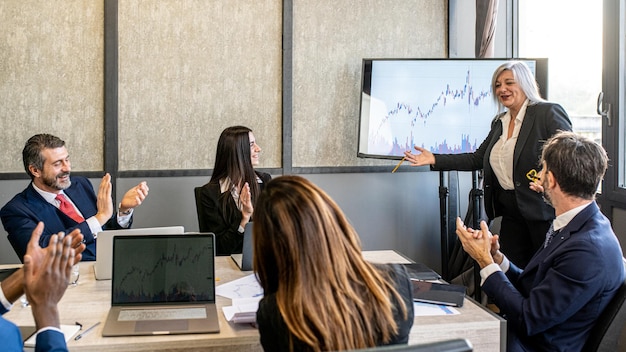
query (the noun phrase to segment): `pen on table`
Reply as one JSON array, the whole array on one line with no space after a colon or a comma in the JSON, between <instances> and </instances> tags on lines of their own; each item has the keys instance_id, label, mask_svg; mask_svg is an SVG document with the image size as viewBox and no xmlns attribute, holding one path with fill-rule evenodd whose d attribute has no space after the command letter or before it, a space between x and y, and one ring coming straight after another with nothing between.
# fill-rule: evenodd
<instances>
[{"instance_id":1,"label":"pen on table","mask_svg":"<svg viewBox=\"0 0 626 352\"><path fill-rule=\"evenodd\" d=\"M74 340L78 340L80 339L86 334L100 324L100 322L98 322L93 325L85 330L81 333L76 336Z\"/></svg>"},{"instance_id":2,"label":"pen on table","mask_svg":"<svg viewBox=\"0 0 626 352\"><path fill-rule=\"evenodd\" d=\"M403 157L400 161L392 171L392 173L395 173L400 166L406 159L406 157Z\"/></svg>"}]
</instances>

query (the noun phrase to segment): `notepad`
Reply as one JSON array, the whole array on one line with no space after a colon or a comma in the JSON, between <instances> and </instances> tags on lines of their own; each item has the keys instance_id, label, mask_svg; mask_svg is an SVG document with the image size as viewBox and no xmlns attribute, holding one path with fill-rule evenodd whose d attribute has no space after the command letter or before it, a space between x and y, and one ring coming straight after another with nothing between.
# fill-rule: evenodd
<instances>
[{"instance_id":1,"label":"notepad","mask_svg":"<svg viewBox=\"0 0 626 352\"><path fill-rule=\"evenodd\" d=\"M67 342L80 330L80 326L78 325L66 325L60 324L60 328L64 335L65 341ZM36 341L37 333L33 333L24 343L24 347L35 347Z\"/></svg>"},{"instance_id":2,"label":"notepad","mask_svg":"<svg viewBox=\"0 0 626 352\"><path fill-rule=\"evenodd\" d=\"M225 317L227 321L231 321L235 323L256 323L256 312L257 312L259 303L262 297L253 297L255 298L250 298L232 299L232 306L225 306L222 308Z\"/></svg>"}]
</instances>

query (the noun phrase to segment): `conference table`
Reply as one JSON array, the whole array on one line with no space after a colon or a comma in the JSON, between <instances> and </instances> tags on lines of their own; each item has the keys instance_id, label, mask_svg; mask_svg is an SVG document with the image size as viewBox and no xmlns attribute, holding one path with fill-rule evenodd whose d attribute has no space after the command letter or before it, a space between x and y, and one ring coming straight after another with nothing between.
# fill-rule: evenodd
<instances>
[{"instance_id":1,"label":"conference table","mask_svg":"<svg viewBox=\"0 0 626 352\"><path fill-rule=\"evenodd\" d=\"M217 296L218 317L221 331L216 334L200 334L112 337L102 337L102 329L110 308L111 280L95 280L93 269L93 262L80 262L80 276L77 286L69 287L59 304L61 324L71 325L78 321L85 329L100 321L100 324L76 342L72 337L68 343L69 351L155 351L159 350L176 351L262 351L258 330L250 324L238 324L227 321L222 312L222 307L231 305L231 299ZM466 338L472 343L475 351L505 351L506 321L466 296L463 307L456 308L461 313L456 315L416 316L410 335L409 344L415 344L459 338ZM217 285L250 275L251 271L241 271L230 257L216 257L216 275ZM378 251L364 251L364 257L371 262L380 263L407 263L412 261L394 250L382 250ZM20 326L34 326L30 307L21 307L19 300L4 317Z\"/></svg>"}]
</instances>

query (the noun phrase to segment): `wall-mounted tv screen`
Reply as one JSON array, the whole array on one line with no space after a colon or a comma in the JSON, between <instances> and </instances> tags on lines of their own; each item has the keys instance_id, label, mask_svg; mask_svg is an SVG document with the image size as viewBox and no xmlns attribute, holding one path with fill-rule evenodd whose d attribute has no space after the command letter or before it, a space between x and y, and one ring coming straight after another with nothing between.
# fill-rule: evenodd
<instances>
[{"instance_id":1,"label":"wall-mounted tv screen","mask_svg":"<svg viewBox=\"0 0 626 352\"><path fill-rule=\"evenodd\" d=\"M492 76L497 67L510 59L363 59L363 65L358 146L358 157L368 158L401 159L405 150L413 150L416 144L435 153L463 153L475 151L486 137L490 129L490 125L498 110L491 91L491 82ZM547 59L514 59L526 62L535 75L543 98L547 99Z\"/></svg>"}]
</instances>

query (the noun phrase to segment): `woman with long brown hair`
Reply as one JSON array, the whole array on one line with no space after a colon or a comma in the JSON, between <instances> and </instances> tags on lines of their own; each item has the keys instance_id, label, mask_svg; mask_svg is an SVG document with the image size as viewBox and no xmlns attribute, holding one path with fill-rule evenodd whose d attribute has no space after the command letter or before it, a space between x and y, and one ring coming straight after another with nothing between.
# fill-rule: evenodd
<instances>
[{"instance_id":1,"label":"woman with long brown hair","mask_svg":"<svg viewBox=\"0 0 626 352\"><path fill-rule=\"evenodd\" d=\"M269 182L260 196L255 207L254 232L254 268L265 294L256 313L263 348L267 351L326 351L347 350L408 342L408 334L414 320L411 284L405 269L399 265L375 265L364 260L358 235L336 203L322 190L309 181L299 176L281 176Z\"/></svg>"}]
</instances>

